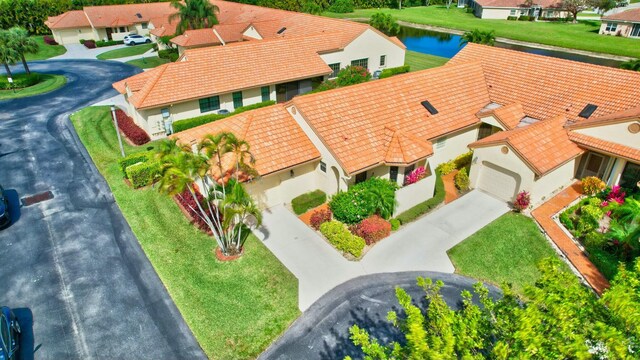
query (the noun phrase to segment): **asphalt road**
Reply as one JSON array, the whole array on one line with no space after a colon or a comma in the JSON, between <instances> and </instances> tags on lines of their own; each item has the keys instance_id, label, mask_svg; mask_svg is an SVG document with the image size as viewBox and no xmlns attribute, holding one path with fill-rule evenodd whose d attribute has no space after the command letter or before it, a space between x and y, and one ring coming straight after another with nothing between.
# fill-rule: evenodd
<instances>
[{"instance_id":1,"label":"asphalt road","mask_svg":"<svg viewBox=\"0 0 640 360\"><path fill-rule=\"evenodd\" d=\"M460 294L462 290L472 291L477 280L453 274L429 272L402 272L363 276L349 281L338 286L322 297L298 318L290 328L266 351L258 358L263 360L316 359L331 360L329 359L341 360L348 355L355 359L363 358L363 353L349 340L349 329L354 323L365 329L384 344L394 340L402 342L402 334L386 320L387 313L391 310L399 311L399 307L395 294L395 286L403 287L412 297L414 304L423 309L427 308L424 291L416 285L416 278L420 276L443 281L445 285L440 292L449 306L453 308L459 308L461 300ZM497 288L490 286L490 296L498 297L500 292Z\"/></svg>"},{"instance_id":2,"label":"asphalt road","mask_svg":"<svg viewBox=\"0 0 640 360\"><path fill-rule=\"evenodd\" d=\"M205 357L203 353L149 262L117 206L105 181L95 168L69 122L69 114L90 104L116 95L110 84L140 71L122 63L85 60L31 62L32 71L63 74L69 79L67 85L49 94L0 102L0 182L10 194L14 223L0 233L0 304L12 307L29 309L33 315L33 330L37 359L196 359ZM55 198L27 207L21 207L18 199L45 191L51 191Z\"/></svg>"}]
</instances>

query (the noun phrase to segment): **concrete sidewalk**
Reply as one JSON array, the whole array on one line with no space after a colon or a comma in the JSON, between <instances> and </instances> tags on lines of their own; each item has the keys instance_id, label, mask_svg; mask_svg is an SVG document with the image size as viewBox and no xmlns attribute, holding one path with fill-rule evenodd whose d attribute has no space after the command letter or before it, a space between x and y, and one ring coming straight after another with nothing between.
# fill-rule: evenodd
<instances>
[{"instance_id":1,"label":"concrete sidewalk","mask_svg":"<svg viewBox=\"0 0 640 360\"><path fill-rule=\"evenodd\" d=\"M303 223L293 214L283 206L277 206L264 211L263 226L256 234L273 253L299 279L299 307L303 311L324 294L336 286L348 280L363 275L390 272L413 271L434 271L452 273L454 268L446 253L446 251L508 211L507 204L479 191L474 191L461 198L404 227L376 245L358 262L348 261L314 231Z\"/></svg>"}]
</instances>

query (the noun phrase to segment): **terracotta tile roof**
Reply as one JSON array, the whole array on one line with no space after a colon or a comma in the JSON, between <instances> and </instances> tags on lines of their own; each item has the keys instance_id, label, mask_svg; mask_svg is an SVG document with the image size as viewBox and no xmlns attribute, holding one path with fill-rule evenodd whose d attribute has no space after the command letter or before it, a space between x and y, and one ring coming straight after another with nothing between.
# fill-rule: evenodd
<instances>
[{"instance_id":1,"label":"terracotta tile roof","mask_svg":"<svg viewBox=\"0 0 640 360\"><path fill-rule=\"evenodd\" d=\"M118 92L122 94L126 93L126 86L128 86L131 91L135 93L135 92L140 91L149 80L157 77L159 73L163 72L168 65L169 64L164 64L159 66L148 71L142 72L140 73L112 84L112 85Z\"/></svg>"},{"instance_id":2,"label":"terracotta tile roof","mask_svg":"<svg viewBox=\"0 0 640 360\"><path fill-rule=\"evenodd\" d=\"M403 43L402 42L398 37L394 36L389 38L390 40L400 47L404 49L406 49L406 45Z\"/></svg>"},{"instance_id":3,"label":"terracotta tile roof","mask_svg":"<svg viewBox=\"0 0 640 360\"><path fill-rule=\"evenodd\" d=\"M158 17L152 18L149 22L153 25L154 29L150 30L150 33L154 35L159 37L164 36L170 36L174 35L176 31L177 25L179 21L178 19L170 20L170 14L166 14Z\"/></svg>"},{"instance_id":4,"label":"terracotta tile roof","mask_svg":"<svg viewBox=\"0 0 640 360\"><path fill-rule=\"evenodd\" d=\"M218 45L222 44L211 28L203 28L205 29L189 30L185 31L182 35L177 36L171 39L171 42L179 46L186 47L198 46L213 45Z\"/></svg>"},{"instance_id":5,"label":"terracotta tile roof","mask_svg":"<svg viewBox=\"0 0 640 360\"><path fill-rule=\"evenodd\" d=\"M128 101L138 109L157 107L171 103L175 103L267 85L327 75L332 71L315 51L315 42L309 38L301 39L260 41L231 44L223 46L186 50L182 61L167 64L146 78L146 83ZM274 64L286 64L286 66L274 66Z\"/></svg>"},{"instance_id":6,"label":"terracotta tile roof","mask_svg":"<svg viewBox=\"0 0 640 360\"><path fill-rule=\"evenodd\" d=\"M563 128L567 119L563 116L556 116L556 117L534 123L534 124L512 130L497 133L475 142L469 145L470 148L474 148L499 145L502 144L509 145L532 169L537 175L543 175L572 159L578 156L584 152L580 147L570 140L567 129Z\"/></svg>"},{"instance_id":7,"label":"terracotta tile roof","mask_svg":"<svg viewBox=\"0 0 640 360\"><path fill-rule=\"evenodd\" d=\"M583 147L585 147L606 152L610 154L622 157L636 162L640 161L640 148L634 148L620 144L586 135L571 131L569 134L569 138Z\"/></svg>"},{"instance_id":8,"label":"terracotta tile roof","mask_svg":"<svg viewBox=\"0 0 640 360\"><path fill-rule=\"evenodd\" d=\"M631 9L614 14L602 17L602 20L615 20L619 21L638 22L640 23L640 8L633 8L635 9Z\"/></svg>"},{"instance_id":9,"label":"terracotta tile roof","mask_svg":"<svg viewBox=\"0 0 640 360\"><path fill-rule=\"evenodd\" d=\"M545 119L561 114L573 121L583 121L578 115L588 103L599 106L591 117L598 117L640 106L640 97L637 90L640 86L640 72L612 68L566 60L470 43L444 66L450 66L466 63L481 63L483 68L492 101L502 104L520 103L528 116L538 119Z\"/></svg>"},{"instance_id":10,"label":"terracotta tile roof","mask_svg":"<svg viewBox=\"0 0 640 360\"><path fill-rule=\"evenodd\" d=\"M71 28L86 27L90 27L91 25L85 14L82 10L75 10L73 11L69 11L57 16L49 17L45 24L51 29L62 29Z\"/></svg>"},{"instance_id":11,"label":"terracotta tile roof","mask_svg":"<svg viewBox=\"0 0 640 360\"><path fill-rule=\"evenodd\" d=\"M394 129L389 127L385 127L385 139L387 146L387 150L384 159L385 164L389 165L396 164L410 164L433 154L432 144L427 141L421 140L416 137Z\"/></svg>"},{"instance_id":12,"label":"terracotta tile roof","mask_svg":"<svg viewBox=\"0 0 640 360\"><path fill-rule=\"evenodd\" d=\"M530 8L532 5L526 5L524 0L476 0L476 2L483 7L501 7L516 8L521 7ZM557 8L561 7L561 1L557 0L533 0L533 5L538 5L544 8Z\"/></svg>"},{"instance_id":13,"label":"terracotta tile roof","mask_svg":"<svg viewBox=\"0 0 640 360\"><path fill-rule=\"evenodd\" d=\"M485 110L478 113L478 117L488 116L489 115L494 115L497 119L507 130L514 129L526 115L523 111L522 105L519 103L515 103L504 106L501 106L495 109Z\"/></svg>"},{"instance_id":14,"label":"terracotta tile roof","mask_svg":"<svg viewBox=\"0 0 640 360\"><path fill-rule=\"evenodd\" d=\"M346 171L351 174L391 159L398 159L406 156L410 159L428 154L428 146L424 141L479 123L475 113L490 101L489 96L480 64L467 65L442 67L406 74L323 92L295 97L291 102L299 111L320 138L333 153ZM394 148L389 157L390 144L388 127L423 141L413 143L406 154L400 155ZM440 112L432 116L420 103L427 100Z\"/></svg>"},{"instance_id":15,"label":"terracotta tile roof","mask_svg":"<svg viewBox=\"0 0 640 360\"><path fill-rule=\"evenodd\" d=\"M303 131L282 105L275 105L246 112L194 128L172 135L171 138L178 139L180 143L189 144L194 140L199 141L209 134L214 134L227 131L233 132L236 136L245 140L250 144L252 153L256 159L256 169L261 176L285 169L320 158L320 154Z\"/></svg>"},{"instance_id":16,"label":"terracotta tile roof","mask_svg":"<svg viewBox=\"0 0 640 360\"><path fill-rule=\"evenodd\" d=\"M570 125L569 127L573 129L575 128L579 128L597 126L606 124L626 121L636 119L640 120L640 107L637 107L626 110L606 115L599 117L586 119Z\"/></svg>"},{"instance_id":17,"label":"terracotta tile roof","mask_svg":"<svg viewBox=\"0 0 640 360\"><path fill-rule=\"evenodd\" d=\"M175 13L176 9L172 7L170 2L159 2L155 3L148 3L132 4L116 5L94 6L84 7L83 11L89 19L94 28L102 28L120 25L124 26L136 23L148 22L152 19ZM140 17L136 16L140 13Z\"/></svg>"}]
</instances>

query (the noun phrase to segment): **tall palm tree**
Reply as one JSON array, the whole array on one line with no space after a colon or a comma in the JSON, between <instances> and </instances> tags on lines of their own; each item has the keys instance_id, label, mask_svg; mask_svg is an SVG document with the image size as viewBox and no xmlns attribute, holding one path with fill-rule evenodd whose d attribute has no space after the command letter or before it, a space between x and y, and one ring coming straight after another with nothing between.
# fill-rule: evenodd
<instances>
[{"instance_id":1,"label":"tall palm tree","mask_svg":"<svg viewBox=\"0 0 640 360\"><path fill-rule=\"evenodd\" d=\"M39 46L35 39L31 37L26 29L19 27L14 27L9 30L13 36L13 43L15 51L18 53L21 59L26 73L30 75L30 70L28 66L25 58L25 54L31 53L37 53Z\"/></svg>"},{"instance_id":2,"label":"tall palm tree","mask_svg":"<svg viewBox=\"0 0 640 360\"><path fill-rule=\"evenodd\" d=\"M227 246L230 250L231 254L236 254L240 252L247 238L251 231L248 224L254 227L260 226L262 219L262 215L261 211L241 183L232 178L226 186L227 188L225 198L218 204L223 220L223 227L227 230L228 236L224 239L228 241Z\"/></svg>"},{"instance_id":3,"label":"tall palm tree","mask_svg":"<svg viewBox=\"0 0 640 360\"><path fill-rule=\"evenodd\" d=\"M475 30L465 32L462 36L460 40L460 47L469 42L493 46L495 43L495 35L494 31L482 31L478 29L473 29Z\"/></svg>"},{"instance_id":4,"label":"tall palm tree","mask_svg":"<svg viewBox=\"0 0 640 360\"><path fill-rule=\"evenodd\" d=\"M176 28L176 34L181 34L187 30L200 29L210 27L219 23L215 14L219 12L219 8L215 5L211 4L208 0L189 0L181 1L173 0L171 5L178 10L178 11L170 16L169 20L172 21L178 19L179 21Z\"/></svg>"},{"instance_id":5,"label":"tall palm tree","mask_svg":"<svg viewBox=\"0 0 640 360\"><path fill-rule=\"evenodd\" d=\"M199 149L210 159L211 165L210 177L218 183L222 185L227 184L232 177L237 181L245 181L256 176L257 173L253 167L255 163L255 159L250 150L250 145L246 141L238 139L233 133L225 132L206 136L200 144Z\"/></svg>"},{"instance_id":6,"label":"tall palm tree","mask_svg":"<svg viewBox=\"0 0 640 360\"><path fill-rule=\"evenodd\" d=\"M14 65L17 61L19 57L18 52L14 49L13 42L13 35L9 31L0 29L0 62L2 62L5 68L8 77L12 77L12 74L9 65Z\"/></svg>"}]
</instances>

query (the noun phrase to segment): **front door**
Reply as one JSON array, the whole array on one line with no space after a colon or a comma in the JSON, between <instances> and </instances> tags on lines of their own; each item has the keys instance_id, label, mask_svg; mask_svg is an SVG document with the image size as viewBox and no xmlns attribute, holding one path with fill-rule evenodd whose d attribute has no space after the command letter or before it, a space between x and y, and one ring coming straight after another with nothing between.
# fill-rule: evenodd
<instances>
[{"instance_id":1,"label":"front door","mask_svg":"<svg viewBox=\"0 0 640 360\"><path fill-rule=\"evenodd\" d=\"M602 179L606 170L608 163L609 157L604 155L592 152L589 152L586 156L582 173L580 178L594 176Z\"/></svg>"},{"instance_id":2,"label":"front door","mask_svg":"<svg viewBox=\"0 0 640 360\"><path fill-rule=\"evenodd\" d=\"M631 37L640 37L640 24L634 24L630 34Z\"/></svg>"},{"instance_id":3,"label":"front door","mask_svg":"<svg viewBox=\"0 0 640 360\"><path fill-rule=\"evenodd\" d=\"M109 41L112 41L112 29L110 28L106 28L106 32L107 38Z\"/></svg>"}]
</instances>

